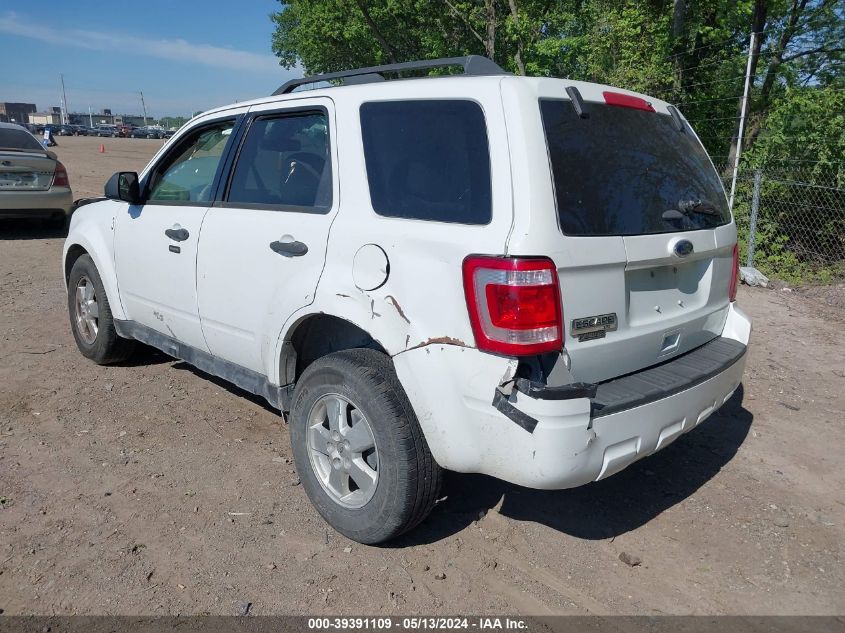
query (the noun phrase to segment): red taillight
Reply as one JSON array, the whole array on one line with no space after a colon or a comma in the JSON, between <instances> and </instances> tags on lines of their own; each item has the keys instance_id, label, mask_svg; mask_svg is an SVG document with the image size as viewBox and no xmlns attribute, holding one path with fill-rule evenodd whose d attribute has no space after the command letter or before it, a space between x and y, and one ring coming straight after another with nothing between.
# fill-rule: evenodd
<instances>
[{"instance_id":1,"label":"red taillight","mask_svg":"<svg viewBox=\"0 0 845 633\"><path fill-rule=\"evenodd\" d=\"M651 104L642 98L616 92L604 91L603 94L606 104L652 112L656 112Z\"/></svg>"},{"instance_id":2,"label":"red taillight","mask_svg":"<svg viewBox=\"0 0 845 633\"><path fill-rule=\"evenodd\" d=\"M732 262L731 277L729 287L729 301L734 302L736 299L739 276L739 255L738 244L735 244L732 252Z\"/></svg>"},{"instance_id":3,"label":"red taillight","mask_svg":"<svg viewBox=\"0 0 845 633\"><path fill-rule=\"evenodd\" d=\"M53 186L60 187L69 187L69 180L67 171L63 164L57 161L55 171L54 173Z\"/></svg>"},{"instance_id":4,"label":"red taillight","mask_svg":"<svg viewBox=\"0 0 845 633\"><path fill-rule=\"evenodd\" d=\"M463 279L470 320L478 349L508 355L530 355L561 350L563 343L562 312L557 273L553 261L543 258L507 258L483 256L468 256L463 263Z\"/></svg>"}]
</instances>

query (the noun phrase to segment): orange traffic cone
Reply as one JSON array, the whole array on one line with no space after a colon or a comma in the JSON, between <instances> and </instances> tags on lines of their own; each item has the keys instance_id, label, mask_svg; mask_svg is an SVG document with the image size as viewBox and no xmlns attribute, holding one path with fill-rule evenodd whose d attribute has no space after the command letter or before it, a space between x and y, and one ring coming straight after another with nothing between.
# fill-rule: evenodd
<instances>
[{"instance_id":1,"label":"orange traffic cone","mask_svg":"<svg viewBox=\"0 0 845 633\"><path fill-rule=\"evenodd\" d=\"M105 148L104 144L100 144L99 147L99 153L105 153Z\"/></svg>"}]
</instances>

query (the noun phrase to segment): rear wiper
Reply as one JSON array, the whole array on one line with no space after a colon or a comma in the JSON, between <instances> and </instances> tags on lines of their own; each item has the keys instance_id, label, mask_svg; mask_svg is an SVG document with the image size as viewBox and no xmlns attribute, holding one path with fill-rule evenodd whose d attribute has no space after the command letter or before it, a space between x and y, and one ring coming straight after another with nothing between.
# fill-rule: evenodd
<instances>
[{"instance_id":1,"label":"rear wiper","mask_svg":"<svg viewBox=\"0 0 845 633\"><path fill-rule=\"evenodd\" d=\"M715 206L708 202L699 199L697 200L679 201L678 208L681 212L687 215L694 213L717 216L722 215Z\"/></svg>"},{"instance_id":2,"label":"rear wiper","mask_svg":"<svg viewBox=\"0 0 845 633\"><path fill-rule=\"evenodd\" d=\"M678 209L669 209L663 212L662 219L666 221L681 221L685 219L690 219L696 215L703 216L710 218L721 218L721 213L715 206L708 202L700 200L695 200L679 201L678 205Z\"/></svg>"}]
</instances>

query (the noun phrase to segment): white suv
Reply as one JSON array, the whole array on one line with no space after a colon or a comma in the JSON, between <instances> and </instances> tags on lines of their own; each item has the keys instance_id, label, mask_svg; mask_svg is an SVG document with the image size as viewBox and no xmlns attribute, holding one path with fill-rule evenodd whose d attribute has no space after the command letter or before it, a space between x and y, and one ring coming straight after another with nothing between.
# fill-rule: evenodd
<instances>
[{"instance_id":1,"label":"white suv","mask_svg":"<svg viewBox=\"0 0 845 633\"><path fill-rule=\"evenodd\" d=\"M297 468L307 494L327 522L353 540L376 544L419 524L436 502L443 469L487 474L532 488L565 489L608 477L695 427L729 398L741 381L751 321L736 306L737 234L718 175L692 128L672 105L627 91L567 80L510 76L485 58L469 57L364 69L291 81L270 97L216 109L194 119L164 146L140 175L120 171L105 186L106 199L85 202L73 216L63 260L72 328L81 353L99 364L121 361L139 340L263 397L286 414ZM465 66L461 75L385 81L385 74L456 64ZM297 86L325 80L346 85L294 91Z\"/></svg>"}]
</instances>

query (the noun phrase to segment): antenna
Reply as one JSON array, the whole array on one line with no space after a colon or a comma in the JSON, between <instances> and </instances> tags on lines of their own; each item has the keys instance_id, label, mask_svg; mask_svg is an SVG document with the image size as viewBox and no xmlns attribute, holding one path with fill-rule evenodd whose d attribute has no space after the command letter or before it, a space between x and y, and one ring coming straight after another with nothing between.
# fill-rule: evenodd
<instances>
[{"instance_id":1,"label":"antenna","mask_svg":"<svg viewBox=\"0 0 845 633\"><path fill-rule=\"evenodd\" d=\"M147 114L144 99L143 92L139 91L140 96L141 100L145 127L147 126Z\"/></svg>"}]
</instances>

